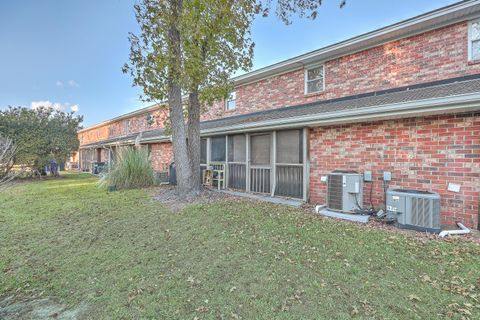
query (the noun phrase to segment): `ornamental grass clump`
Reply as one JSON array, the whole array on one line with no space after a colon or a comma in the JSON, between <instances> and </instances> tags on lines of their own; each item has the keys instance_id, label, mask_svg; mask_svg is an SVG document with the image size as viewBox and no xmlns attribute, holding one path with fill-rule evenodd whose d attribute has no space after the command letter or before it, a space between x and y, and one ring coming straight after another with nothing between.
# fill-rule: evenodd
<instances>
[{"instance_id":1,"label":"ornamental grass clump","mask_svg":"<svg viewBox=\"0 0 480 320\"><path fill-rule=\"evenodd\" d=\"M110 169L102 179L101 184L108 187L110 189L127 189L147 187L154 184L154 171L150 163L147 150L138 148L126 148L120 150L117 160L113 162Z\"/></svg>"}]
</instances>

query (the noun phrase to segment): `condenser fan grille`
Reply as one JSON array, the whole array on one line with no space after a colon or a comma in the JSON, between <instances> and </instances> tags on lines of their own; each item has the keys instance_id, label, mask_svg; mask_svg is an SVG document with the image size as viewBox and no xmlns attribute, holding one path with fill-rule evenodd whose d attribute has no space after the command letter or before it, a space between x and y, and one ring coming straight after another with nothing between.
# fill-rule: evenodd
<instances>
[{"instance_id":1,"label":"condenser fan grille","mask_svg":"<svg viewBox=\"0 0 480 320\"><path fill-rule=\"evenodd\" d=\"M342 208L343 200L343 181L342 183L343 177L340 175L329 175L328 180L328 207L332 209L340 210L344 209Z\"/></svg>"}]
</instances>

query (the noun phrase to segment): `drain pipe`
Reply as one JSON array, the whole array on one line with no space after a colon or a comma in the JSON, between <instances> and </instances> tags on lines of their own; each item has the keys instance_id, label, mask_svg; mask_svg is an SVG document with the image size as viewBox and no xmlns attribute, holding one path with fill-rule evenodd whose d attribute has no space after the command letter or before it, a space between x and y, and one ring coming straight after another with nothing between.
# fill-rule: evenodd
<instances>
[{"instance_id":1,"label":"drain pipe","mask_svg":"<svg viewBox=\"0 0 480 320\"><path fill-rule=\"evenodd\" d=\"M457 224L460 229L461 230L447 230L440 232L439 237L443 237L441 238L451 235L462 235L467 234L471 232L471 230L463 225L462 223L458 222L457 223Z\"/></svg>"}]
</instances>

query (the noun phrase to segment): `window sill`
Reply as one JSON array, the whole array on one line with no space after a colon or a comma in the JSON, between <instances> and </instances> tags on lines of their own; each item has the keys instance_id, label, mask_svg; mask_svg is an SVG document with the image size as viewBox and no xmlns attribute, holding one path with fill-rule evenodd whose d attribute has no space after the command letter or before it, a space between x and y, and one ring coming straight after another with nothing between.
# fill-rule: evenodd
<instances>
[{"instance_id":1,"label":"window sill","mask_svg":"<svg viewBox=\"0 0 480 320\"><path fill-rule=\"evenodd\" d=\"M468 65L475 65L480 64L480 59L476 59L478 60L470 60L468 61Z\"/></svg>"},{"instance_id":2,"label":"window sill","mask_svg":"<svg viewBox=\"0 0 480 320\"><path fill-rule=\"evenodd\" d=\"M304 97L308 97L317 96L324 95L326 94L326 90L323 90L321 91L309 93L304 93Z\"/></svg>"}]
</instances>

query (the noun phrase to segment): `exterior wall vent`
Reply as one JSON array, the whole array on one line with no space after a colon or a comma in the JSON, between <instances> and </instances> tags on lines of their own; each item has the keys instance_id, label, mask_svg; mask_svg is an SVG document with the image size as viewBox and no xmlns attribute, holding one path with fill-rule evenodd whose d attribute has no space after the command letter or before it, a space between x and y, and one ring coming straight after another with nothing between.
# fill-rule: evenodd
<instances>
[{"instance_id":1,"label":"exterior wall vent","mask_svg":"<svg viewBox=\"0 0 480 320\"><path fill-rule=\"evenodd\" d=\"M402 189L389 189L387 192L387 197L386 208L389 215L397 218L398 227L437 233L441 231L440 220L440 195L434 192Z\"/></svg>"},{"instance_id":2,"label":"exterior wall vent","mask_svg":"<svg viewBox=\"0 0 480 320\"><path fill-rule=\"evenodd\" d=\"M336 170L329 174L328 177L327 205L329 209L347 212L352 212L361 208L363 201L363 175L353 171L344 171Z\"/></svg>"}]
</instances>

